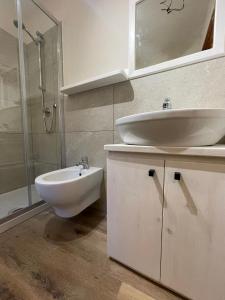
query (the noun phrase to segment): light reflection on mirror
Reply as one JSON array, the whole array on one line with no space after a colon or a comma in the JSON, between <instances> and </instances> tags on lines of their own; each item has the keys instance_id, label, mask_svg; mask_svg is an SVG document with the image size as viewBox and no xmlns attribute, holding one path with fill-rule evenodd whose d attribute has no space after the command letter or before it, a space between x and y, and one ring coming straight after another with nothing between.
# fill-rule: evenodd
<instances>
[{"instance_id":1,"label":"light reflection on mirror","mask_svg":"<svg viewBox=\"0 0 225 300\"><path fill-rule=\"evenodd\" d=\"M213 47L214 20L215 10L215 0L143 0L136 3L135 32L135 70L154 65L191 54L209 49Z\"/></svg>"}]
</instances>

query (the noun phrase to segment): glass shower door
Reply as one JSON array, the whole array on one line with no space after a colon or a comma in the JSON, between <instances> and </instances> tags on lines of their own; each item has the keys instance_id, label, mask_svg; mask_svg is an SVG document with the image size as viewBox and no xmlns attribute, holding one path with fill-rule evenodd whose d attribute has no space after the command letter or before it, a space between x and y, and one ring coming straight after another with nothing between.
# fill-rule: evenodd
<instances>
[{"instance_id":1,"label":"glass shower door","mask_svg":"<svg viewBox=\"0 0 225 300\"><path fill-rule=\"evenodd\" d=\"M17 30L12 22L16 17L16 9L14 0L5 1L1 0L0 3L0 219L4 218L21 209L27 207L29 203L28 199L27 188L26 164L24 158L24 133L22 121L22 111L23 109L20 94L19 72L18 57L18 41Z\"/></svg>"},{"instance_id":2,"label":"glass shower door","mask_svg":"<svg viewBox=\"0 0 225 300\"><path fill-rule=\"evenodd\" d=\"M24 81L21 75L21 87L24 91L24 111L26 111L26 124L23 125L25 129L27 125L27 142L25 138L27 153L27 158L28 174L30 190L30 196L32 204L39 202L41 200L38 195L35 189L34 182L36 177L44 173L57 169L61 167L61 157L60 120L59 79L59 71L60 63L58 59L59 33L59 27L57 22L47 14L37 5L35 1L27 0L17 0L18 20L20 40L20 45L21 61L24 66Z\"/></svg>"},{"instance_id":3,"label":"glass shower door","mask_svg":"<svg viewBox=\"0 0 225 300\"><path fill-rule=\"evenodd\" d=\"M62 63L59 57L61 42L59 23L33 0L0 0L0 224L2 219L16 212L23 212L25 208L35 204L39 205L41 200L36 192L34 182L38 175L60 168L62 163L63 131L61 100L59 96L59 88Z\"/></svg>"}]
</instances>

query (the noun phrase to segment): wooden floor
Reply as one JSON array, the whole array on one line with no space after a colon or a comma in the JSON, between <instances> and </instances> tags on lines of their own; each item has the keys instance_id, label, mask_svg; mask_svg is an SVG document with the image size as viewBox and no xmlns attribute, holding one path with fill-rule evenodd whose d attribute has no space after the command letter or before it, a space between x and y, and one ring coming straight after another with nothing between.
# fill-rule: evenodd
<instances>
[{"instance_id":1,"label":"wooden floor","mask_svg":"<svg viewBox=\"0 0 225 300\"><path fill-rule=\"evenodd\" d=\"M52 212L46 211L16 227L0 235L0 300L44 300L50 299L107 300L111 299L124 300L177 300L181 298L163 289L126 268L108 258L106 254L106 220L100 213L91 208L87 210L75 218L68 220L61 219L55 216Z\"/></svg>"}]
</instances>

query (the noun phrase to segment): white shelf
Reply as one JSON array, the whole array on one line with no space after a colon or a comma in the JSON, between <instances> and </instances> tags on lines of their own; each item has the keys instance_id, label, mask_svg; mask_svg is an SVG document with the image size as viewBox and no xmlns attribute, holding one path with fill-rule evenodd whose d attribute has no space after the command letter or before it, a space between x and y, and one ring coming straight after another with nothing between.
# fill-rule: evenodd
<instances>
[{"instance_id":1,"label":"white shelf","mask_svg":"<svg viewBox=\"0 0 225 300\"><path fill-rule=\"evenodd\" d=\"M128 80L128 76L126 70L119 70L112 72L102 75L84 81L78 82L77 83L65 86L60 89L61 92L67 95L70 95L78 93L97 88L117 83L122 82Z\"/></svg>"}]
</instances>

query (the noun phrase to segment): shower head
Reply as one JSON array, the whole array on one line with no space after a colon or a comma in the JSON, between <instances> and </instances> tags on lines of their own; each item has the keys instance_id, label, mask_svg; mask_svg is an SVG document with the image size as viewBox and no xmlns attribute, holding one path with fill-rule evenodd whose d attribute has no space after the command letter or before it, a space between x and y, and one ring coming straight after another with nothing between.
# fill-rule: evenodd
<instances>
[{"instance_id":1,"label":"shower head","mask_svg":"<svg viewBox=\"0 0 225 300\"><path fill-rule=\"evenodd\" d=\"M32 34L29 32L23 22L22 24L22 28L30 37L35 43L36 45L39 41L38 40L34 38ZM18 20L13 20L13 23L16 28L18 28Z\"/></svg>"},{"instance_id":2,"label":"shower head","mask_svg":"<svg viewBox=\"0 0 225 300\"><path fill-rule=\"evenodd\" d=\"M13 23L16 28L18 28L18 20L13 20ZM26 28L24 24L22 22L22 29L25 30L26 30Z\"/></svg>"}]
</instances>

